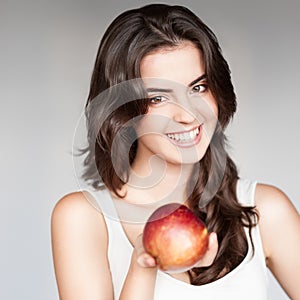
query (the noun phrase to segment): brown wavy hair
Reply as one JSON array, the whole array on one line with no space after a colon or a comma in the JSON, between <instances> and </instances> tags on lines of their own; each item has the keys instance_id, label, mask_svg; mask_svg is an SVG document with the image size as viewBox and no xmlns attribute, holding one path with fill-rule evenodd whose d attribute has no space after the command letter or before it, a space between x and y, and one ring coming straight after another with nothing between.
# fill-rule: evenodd
<instances>
[{"instance_id":1,"label":"brown wavy hair","mask_svg":"<svg viewBox=\"0 0 300 300\"><path fill-rule=\"evenodd\" d=\"M86 106L86 114L88 134L88 147L82 151L87 154L84 163L84 168L83 178L98 189L104 186L117 194L119 189L128 181L130 164L133 162L137 148L134 128L123 125L135 117L147 113L149 102L144 92L128 91L128 87L124 88L120 85L120 89L114 92L110 88L126 81L140 78L140 63L144 56L165 47L175 47L185 41L190 41L201 51L204 61L208 87L217 101L219 113L217 126L210 145L201 161L200 172L192 175L195 183L191 189L188 201L189 206L206 224L210 232L217 232L219 247L218 253L213 264L208 267L194 268L188 272L192 284L199 285L211 282L221 277L236 267L244 258L248 250L248 245L244 228L249 228L252 246L251 228L256 225L257 215L255 207L245 207L239 204L236 195L236 186L238 178L237 169L234 163L226 152L226 138L223 132L236 110L236 98L231 80L230 70L221 52L216 36L197 16L188 9L182 6L172 6L161 4L152 4L140 8L127 11L118 16L107 29L100 43L92 76L89 95ZM121 137L117 148L118 152L112 156L112 149L114 139L119 132ZM126 101L126 95L132 97L133 92L138 100ZM117 99L120 103L114 107L109 105ZM126 149L131 149L125 159L123 154Z\"/></svg>"}]
</instances>

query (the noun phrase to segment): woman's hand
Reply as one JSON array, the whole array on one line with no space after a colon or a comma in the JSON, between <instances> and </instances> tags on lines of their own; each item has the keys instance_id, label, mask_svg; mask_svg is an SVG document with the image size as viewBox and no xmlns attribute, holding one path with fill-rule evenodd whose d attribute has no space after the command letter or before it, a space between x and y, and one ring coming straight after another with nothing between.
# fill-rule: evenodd
<instances>
[{"instance_id":1,"label":"woman's hand","mask_svg":"<svg viewBox=\"0 0 300 300\"><path fill-rule=\"evenodd\" d=\"M205 267L209 266L213 263L218 251L218 246L217 233L213 232L209 234L208 248L204 255L193 267ZM139 235L136 241L135 246L135 252L136 260L139 266L146 268L156 267L157 266L155 258L146 252L143 246L142 239L142 235Z\"/></svg>"},{"instance_id":2,"label":"woman's hand","mask_svg":"<svg viewBox=\"0 0 300 300\"><path fill-rule=\"evenodd\" d=\"M208 248L204 256L192 267L207 267L211 265L213 263L218 251L218 245L217 234L214 232L213 232L209 234L209 237Z\"/></svg>"},{"instance_id":3,"label":"woman's hand","mask_svg":"<svg viewBox=\"0 0 300 300\"><path fill-rule=\"evenodd\" d=\"M156 259L146 252L143 246L142 238L142 234L137 237L134 247L135 245L135 248L134 248L136 260L139 266L146 268L156 267Z\"/></svg>"},{"instance_id":4,"label":"woman's hand","mask_svg":"<svg viewBox=\"0 0 300 300\"><path fill-rule=\"evenodd\" d=\"M210 266L213 262L217 254L218 250L218 246L217 233L213 232L209 234L208 248L204 255L193 267L205 267ZM152 267L156 267L157 266L155 258L146 252L143 246L142 239L142 235L139 235L136 241L135 246L135 252L136 260L139 265L140 266L146 268Z\"/></svg>"}]
</instances>

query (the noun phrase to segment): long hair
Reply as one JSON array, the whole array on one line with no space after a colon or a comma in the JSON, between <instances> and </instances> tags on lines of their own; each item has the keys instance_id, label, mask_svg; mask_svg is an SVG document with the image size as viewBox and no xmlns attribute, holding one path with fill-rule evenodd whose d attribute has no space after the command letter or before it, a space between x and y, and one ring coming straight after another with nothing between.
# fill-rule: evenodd
<instances>
[{"instance_id":1,"label":"long hair","mask_svg":"<svg viewBox=\"0 0 300 300\"><path fill-rule=\"evenodd\" d=\"M140 78L140 67L141 61L145 55L166 47L176 47L186 40L191 42L202 52L208 86L218 104L218 125L212 138L211 143L201 161L200 173L195 175L195 184L191 191L188 201L189 206L206 224L209 230L217 233L219 245L219 250L214 262L211 266L203 268L194 268L188 272L193 285L200 285L214 281L236 267L244 258L248 250L248 245L244 229L248 226L251 238L251 228L256 225L257 215L254 207L244 207L237 202L236 187L238 176L236 166L225 150L226 144L226 138L223 132L236 110L236 98L231 80L230 70L221 52L216 36L195 14L185 7L160 4L154 4L127 11L118 16L107 29L100 43L92 76L89 95L86 106L86 113L88 133L88 147L82 152L87 153L84 163L85 169L82 177L96 188L100 188L104 185L109 189L117 194L119 189L127 182L129 174L129 168L134 159L137 148L137 142L132 143L132 135L136 134L132 127L124 125L134 117L147 113L149 102L146 96L142 93L138 94L135 101L126 101L114 109L107 112L105 120L100 120L103 113L96 109L97 105L93 105L102 93L123 82ZM122 138L118 146L118 150L120 154L127 149L130 142L129 159L117 154L112 159L112 149L114 139L120 130ZM205 192L217 182L213 178L220 178L220 172L222 177L219 181L217 191L213 193ZM109 98L117 97L113 92L108 92L104 97ZM218 157L223 156L224 166Z\"/></svg>"}]
</instances>

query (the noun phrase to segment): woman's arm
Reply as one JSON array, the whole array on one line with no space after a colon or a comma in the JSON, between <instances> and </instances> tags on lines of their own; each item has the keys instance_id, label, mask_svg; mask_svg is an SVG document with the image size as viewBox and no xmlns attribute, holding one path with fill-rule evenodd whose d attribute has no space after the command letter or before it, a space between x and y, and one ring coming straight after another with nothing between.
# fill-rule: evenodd
<instances>
[{"instance_id":1,"label":"woman's arm","mask_svg":"<svg viewBox=\"0 0 300 300\"><path fill-rule=\"evenodd\" d=\"M300 286L299 282L300 258L300 218L299 214L288 198L283 192L276 188L268 185L258 184L256 189L255 200L260 216L259 224L263 242L267 265L285 291L292 300L300 300Z\"/></svg>"},{"instance_id":2,"label":"woman's arm","mask_svg":"<svg viewBox=\"0 0 300 300\"><path fill-rule=\"evenodd\" d=\"M108 235L103 215L92 206L87 200L91 195L81 192L77 192L67 195L59 200L52 212L51 225L52 248L54 265L56 278L60 300L114 300L112 282L107 255ZM153 299L156 274L155 260L150 256L144 252L141 242L141 237L139 237L136 244L133 252L130 266L122 291L120 299L141 299L145 300L149 299Z\"/></svg>"},{"instance_id":3,"label":"woman's arm","mask_svg":"<svg viewBox=\"0 0 300 300\"><path fill-rule=\"evenodd\" d=\"M87 200L85 194L81 192L77 192L65 196L57 203L52 212L51 225L52 247L54 267L59 292L60 300L113 300L113 291L107 256L107 234L105 222L102 214L92 207Z\"/></svg>"},{"instance_id":4,"label":"woman's arm","mask_svg":"<svg viewBox=\"0 0 300 300\"><path fill-rule=\"evenodd\" d=\"M135 247L132 256L129 270L126 277L120 296L120 300L141 300L139 299L148 300L154 300L154 292L157 270L155 259L151 256L147 254L144 250L142 243L142 235L139 235L135 243Z\"/></svg>"},{"instance_id":5,"label":"woman's arm","mask_svg":"<svg viewBox=\"0 0 300 300\"><path fill-rule=\"evenodd\" d=\"M54 267L60 300L114 300L113 291L112 282L107 255L108 236L105 221L102 214L89 203L91 196L87 193L77 192L67 195L59 200L52 212L51 225L52 247ZM141 237L139 237L132 255L130 267L121 294L120 299L141 299L145 300L149 299L153 299L156 274L155 260L143 251Z\"/></svg>"}]
</instances>

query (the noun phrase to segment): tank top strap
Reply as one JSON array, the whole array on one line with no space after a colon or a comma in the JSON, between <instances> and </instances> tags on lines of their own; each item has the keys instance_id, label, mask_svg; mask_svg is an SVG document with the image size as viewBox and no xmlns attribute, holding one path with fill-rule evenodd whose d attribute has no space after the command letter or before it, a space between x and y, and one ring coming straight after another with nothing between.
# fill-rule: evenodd
<instances>
[{"instance_id":1,"label":"tank top strap","mask_svg":"<svg viewBox=\"0 0 300 300\"><path fill-rule=\"evenodd\" d=\"M255 205L255 201L254 198L257 181L255 181L247 179L243 179L239 178L237 182L237 186L236 190L238 202L244 206L253 206Z\"/></svg>"},{"instance_id":2,"label":"tank top strap","mask_svg":"<svg viewBox=\"0 0 300 300\"><path fill-rule=\"evenodd\" d=\"M103 189L96 190L88 189L87 191L92 197L89 201L92 206L102 213L105 218L106 219L115 221L119 221L119 218L117 212L107 188L103 188Z\"/></svg>"}]
</instances>

